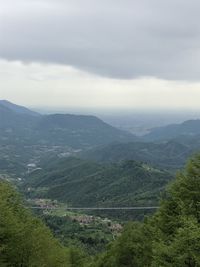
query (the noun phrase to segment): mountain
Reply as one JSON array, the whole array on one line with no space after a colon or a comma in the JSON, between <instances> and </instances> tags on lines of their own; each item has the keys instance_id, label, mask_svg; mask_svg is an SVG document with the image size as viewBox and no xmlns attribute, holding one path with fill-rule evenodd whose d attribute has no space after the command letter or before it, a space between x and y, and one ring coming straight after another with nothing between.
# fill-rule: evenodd
<instances>
[{"instance_id":1,"label":"mountain","mask_svg":"<svg viewBox=\"0 0 200 267\"><path fill-rule=\"evenodd\" d=\"M94 116L63 114L41 115L21 106L16 105L4 100L0 100L0 128L7 132L12 130L12 136L20 132L20 138L23 139L23 132L25 135L25 139L30 143L48 145L63 145L75 148L81 148L94 146L111 143L116 141L125 142L137 139L131 134L113 127ZM28 136L26 135L28 130Z\"/></svg>"},{"instance_id":2,"label":"mountain","mask_svg":"<svg viewBox=\"0 0 200 267\"><path fill-rule=\"evenodd\" d=\"M160 193L166 184L171 178L170 174L145 164L134 161L126 161L119 164L114 164L106 165L83 160L77 158L59 159L52 158L40 165L40 169L32 172L26 179L26 188L31 188L30 194L35 197L41 197L55 199L76 206L120 206L141 205L157 203Z\"/></svg>"},{"instance_id":3,"label":"mountain","mask_svg":"<svg viewBox=\"0 0 200 267\"><path fill-rule=\"evenodd\" d=\"M20 114L35 116L40 116L40 114L36 112L32 111L29 109L25 107L14 104L6 100L0 100L0 108L3 107L4 107L15 113Z\"/></svg>"},{"instance_id":4,"label":"mountain","mask_svg":"<svg viewBox=\"0 0 200 267\"><path fill-rule=\"evenodd\" d=\"M26 113L26 112L15 111L13 107L12 109L12 105L10 103L8 106L4 105L5 102L0 102L0 130L5 133L12 132L10 131L15 131L16 134L18 131L22 132L28 128L36 124L39 118L39 114L38 116L34 115L30 115L31 113L31 111ZM20 108L16 108L19 110L20 110ZM16 106L14 105L13 105L14 108ZM9 105L11 106L9 107L8 107ZM23 106L22 109L23 111ZM1 135L0 138L2 137Z\"/></svg>"},{"instance_id":5,"label":"mountain","mask_svg":"<svg viewBox=\"0 0 200 267\"><path fill-rule=\"evenodd\" d=\"M0 101L0 173L8 173L11 175L16 175L18 176L26 170L26 166L31 158L33 157L34 150L32 145L34 143L30 141L34 136L32 129L37 123L41 116L32 115L28 111L26 112L15 111L15 105L5 101ZM17 106L17 111L21 107ZM8 107L5 105L9 103ZM23 106L21 110L24 110Z\"/></svg>"},{"instance_id":6,"label":"mountain","mask_svg":"<svg viewBox=\"0 0 200 267\"><path fill-rule=\"evenodd\" d=\"M189 120L184 122L180 124L174 124L163 127L155 128L151 130L151 132L144 136L144 140L151 141L158 141L169 140L175 138L179 136L194 136L199 134L200 136L200 119L196 119L198 120Z\"/></svg>"},{"instance_id":7,"label":"mountain","mask_svg":"<svg viewBox=\"0 0 200 267\"><path fill-rule=\"evenodd\" d=\"M169 170L170 171L175 171L183 167L188 157L200 149L200 138L199 143L195 142L194 137L191 141L191 137L186 140L185 138L172 140L167 142L158 144L154 143L141 142L119 143L111 144L109 145L86 151L80 154L82 158L99 162L106 163L117 163L126 160L133 160L145 162L156 167Z\"/></svg>"},{"instance_id":8,"label":"mountain","mask_svg":"<svg viewBox=\"0 0 200 267\"><path fill-rule=\"evenodd\" d=\"M63 114L54 114L52 115L43 116L37 126L37 132L41 139L45 140L49 143L61 145L66 145L70 146L74 148L83 148L101 145L111 143L116 141L121 142L126 142L137 139L131 134L113 127L94 116L79 115Z\"/></svg>"}]
</instances>

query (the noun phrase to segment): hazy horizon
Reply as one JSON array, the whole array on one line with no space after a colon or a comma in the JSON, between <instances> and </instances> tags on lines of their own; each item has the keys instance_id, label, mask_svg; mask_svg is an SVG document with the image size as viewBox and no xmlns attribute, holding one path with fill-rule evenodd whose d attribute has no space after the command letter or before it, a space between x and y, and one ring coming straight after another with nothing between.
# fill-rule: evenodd
<instances>
[{"instance_id":1,"label":"hazy horizon","mask_svg":"<svg viewBox=\"0 0 200 267\"><path fill-rule=\"evenodd\" d=\"M82 115L91 115L96 116L113 126L129 131L135 134L143 134L149 129L156 127L165 126L171 124L181 123L187 120L200 119L200 109L196 110L177 109L172 110L170 109L166 110L162 109L158 110L152 109L110 109L100 108L102 109L94 108L88 108L72 107L74 108L60 107L55 108L47 107L28 107L33 110L43 114L51 114L56 113Z\"/></svg>"}]
</instances>

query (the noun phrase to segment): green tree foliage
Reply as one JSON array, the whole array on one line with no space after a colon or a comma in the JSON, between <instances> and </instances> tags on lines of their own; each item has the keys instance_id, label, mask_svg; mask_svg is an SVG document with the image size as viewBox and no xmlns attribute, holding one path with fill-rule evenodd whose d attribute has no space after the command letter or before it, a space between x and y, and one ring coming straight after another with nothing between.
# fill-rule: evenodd
<instances>
[{"instance_id":1,"label":"green tree foliage","mask_svg":"<svg viewBox=\"0 0 200 267\"><path fill-rule=\"evenodd\" d=\"M191 267L200 266L200 228L198 222L193 218L186 218L182 217L182 225L178 228L173 236L168 239L161 239L154 244L154 256L152 264L153 267L162 266L169 266L184 267L188 266Z\"/></svg>"},{"instance_id":2,"label":"green tree foliage","mask_svg":"<svg viewBox=\"0 0 200 267\"><path fill-rule=\"evenodd\" d=\"M23 207L23 204L19 196L11 186L4 182L0 182L0 262L0 266L15 267L32 267L45 266L49 267L64 266L70 266L69 252L61 246L57 240L53 236L48 228L39 220L32 216L30 212Z\"/></svg>"},{"instance_id":3,"label":"green tree foliage","mask_svg":"<svg viewBox=\"0 0 200 267\"><path fill-rule=\"evenodd\" d=\"M169 187L166 199L161 203L161 207L151 222L155 225L154 249L154 260L151 266L200 266L200 192L200 155L198 155L189 161L184 172L178 173L175 181Z\"/></svg>"},{"instance_id":4,"label":"green tree foliage","mask_svg":"<svg viewBox=\"0 0 200 267\"><path fill-rule=\"evenodd\" d=\"M146 266L157 267L196 267L200 266L200 155L198 155L189 161L184 172L178 173L175 180L169 187L157 213L153 217L146 220L145 223L133 223L127 226L122 234L110 247L105 254L100 257L94 264L93 266L104 267L142 267Z\"/></svg>"},{"instance_id":5,"label":"green tree foliage","mask_svg":"<svg viewBox=\"0 0 200 267\"><path fill-rule=\"evenodd\" d=\"M147 263L150 263L152 255L151 248L151 231L149 231L148 226L145 224L134 222L135 223L130 223L126 226L122 235L112 244L110 248L98 261L97 266L102 267L118 267L133 266L137 267L142 266L151 266Z\"/></svg>"},{"instance_id":6,"label":"green tree foliage","mask_svg":"<svg viewBox=\"0 0 200 267\"><path fill-rule=\"evenodd\" d=\"M50 228L55 235L61 242L64 246L69 247L78 247L82 249L85 253L90 255L94 255L101 252L105 250L106 245L113 239L113 235L112 230L107 227L103 222L103 220L94 221L87 225L82 225L69 216L59 216L43 214L41 217L44 221L46 225Z\"/></svg>"}]
</instances>

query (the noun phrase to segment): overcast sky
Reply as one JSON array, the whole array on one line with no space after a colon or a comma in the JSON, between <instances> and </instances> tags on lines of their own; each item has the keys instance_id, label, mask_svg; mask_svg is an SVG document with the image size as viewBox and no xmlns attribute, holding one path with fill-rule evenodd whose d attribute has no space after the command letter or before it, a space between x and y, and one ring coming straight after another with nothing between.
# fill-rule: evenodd
<instances>
[{"instance_id":1,"label":"overcast sky","mask_svg":"<svg viewBox=\"0 0 200 267\"><path fill-rule=\"evenodd\" d=\"M71 107L132 108L179 108L196 109L200 107L200 0L192 0L87 0L0 0L0 98L32 106Z\"/></svg>"}]
</instances>

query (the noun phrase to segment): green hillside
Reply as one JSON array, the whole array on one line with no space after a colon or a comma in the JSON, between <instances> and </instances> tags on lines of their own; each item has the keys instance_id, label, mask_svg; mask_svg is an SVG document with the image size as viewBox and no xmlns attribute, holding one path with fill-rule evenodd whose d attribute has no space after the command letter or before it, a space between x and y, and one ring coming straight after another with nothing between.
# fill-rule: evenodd
<instances>
[{"instance_id":1,"label":"green hillside","mask_svg":"<svg viewBox=\"0 0 200 267\"><path fill-rule=\"evenodd\" d=\"M103 252L91 257L70 243L72 240L65 240L65 235L69 237L69 233L70 229L79 231L79 238L89 238L86 242L94 242L97 238L97 234L93 240L94 232L87 232L87 236L81 236L81 227L77 224L72 226L64 217L60 218L49 216L45 218L46 222L60 239L70 247L65 247L57 240L53 236L49 229L27 209L19 196L13 188L7 183L0 181L0 241L0 266L5 267L22 266L26 267L30 266L35 267L39 266L54 267L74 266L75 267L131 267L136 266L141 267L145 266L154 267L160 266L189 267L196 267L200 266L200 259L199 255L200 245L200 228L199 224L200 218L199 196L200 188L200 156L196 156L188 164L186 168L183 172L177 174L176 179L169 185L165 194L164 194L158 210L154 215L145 219L144 222L130 222L124 227L123 232L116 237ZM141 164L130 162L126 162L123 166L129 174L128 170L132 169L132 165L134 165L134 169L141 168ZM72 168L81 164L80 160L74 159L70 159ZM148 167L143 165L146 170L153 172ZM63 160L59 165L63 167L65 164ZM103 233L99 231L100 239Z\"/></svg>"},{"instance_id":2,"label":"green hillside","mask_svg":"<svg viewBox=\"0 0 200 267\"><path fill-rule=\"evenodd\" d=\"M32 189L32 196L43 197L54 199L64 202L74 206L105 206L129 206L137 204L140 205L157 203L160 193L166 184L171 178L170 173L156 169L144 164L133 161L125 161L119 164L115 164L105 165L79 159L75 158L69 158L67 159L51 159L41 165L42 170L35 171L28 176L26 182L26 188L31 187Z\"/></svg>"},{"instance_id":3,"label":"green hillside","mask_svg":"<svg viewBox=\"0 0 200 267\"><path fill-rule=\"evenodd\" d=\"M164 143L160 143L134 142L124 144L122 143L118 143L112 144L94 149L89 150L85 152L81 153L81 157L87 159L92 160L103 163L110 162L120 162L124 160L133 160L145 162L151 165L155 166L159 168L164 169L171 171L176 171L183 167L188 157L199 150L200 150L200 144L194 139L188 138L179 138Z\"/></svg>"},{"instance_id":4,"label":"green hillside","mask_svg":"<svg viewBox=\"0 0 200 267\"><path fill-rule=\"evenodd\" d=\"M95 259L91 266L94 267L126 267L131 267L135 266L140 267L146 266L153 267L163 266L164 267L196 267L200 266L200 207L199 203L200 195L200 156L195 156L188 164L184 171L178 174L175 180L168 188L166 196L161 201L159 210L154 216L145 220L144 223L132 222L127 225L119 238L111 244L105 253Z\"/></svg>"},{"instance_id":5,"label":"green hillside","mask_svg":"<svg viewBox=\"0 0 200 267\"><path fill-rule=\"evenodd\" d=\"M167 126L155 128L150 131L150 133L144 136L144 140L151 141L169 140L181 136L192 136L199 135L200 133L200 120L198 119L194 120L188 120L180 124L172 124Z\"/></svg>"}]
</instances>

